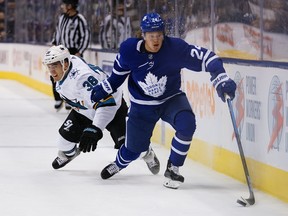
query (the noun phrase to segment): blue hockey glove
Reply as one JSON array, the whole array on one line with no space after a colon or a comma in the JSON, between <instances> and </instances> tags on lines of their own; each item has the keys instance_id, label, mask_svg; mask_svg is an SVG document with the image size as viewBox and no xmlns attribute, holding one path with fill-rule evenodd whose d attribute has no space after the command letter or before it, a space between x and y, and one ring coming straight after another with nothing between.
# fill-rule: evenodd
<instances>
[{"instance_id":1,"label":"blue hockey glove","mask_svg":"<svg viewBox=\"0 0 288 216\"><path fill-rule=\"evenodd\" d=\"M224 102L226 102L225 94L229 96L231 100L233 100L235 96L235 92L237 87L236 83L231 79L230 79L226 73L220 73L213 81L212 79L212 83L216 90L218 95L222 100Z\"/></svg>"},{"instance_id":2,"label":"blue hockey glove","mask_svg":"<svg viewBox=\"0 0 288 216\"><path fill-rule=\"evenodd\" d=\"M97 143L103 136L102 130L97 127L93 125L91 125L83 130L82 137L81 135L79 146L79 150L83 152L84 153L92 151L96 151L95 150L97 146Z\"/></svg>"},{"instance_id":3,"label":"blue hockey glove","mask_svg":"<svg viewBox=\"0 0 288 216\"><path fill-rule=\"evenodd\" d=\"M91 98L92 102L96 102L96 103L100 101L100 100L104 98L109 94L105 91L104 90L101 84L97 84L99 85L94 86L91 93Z\"/></svg>"},{"instance_id":4,"label":"blue hockey glove","mask_svg":"<svg viewBox=\"0 0 288 216\"><path fill-rule=\"evenodd\" d=\"M113 90L108 80L103 80L101 83L93 87L91 94L91 98L92 102L98 102L102 99L106 98L108 95L113 93Z\"/></svg>"}]
</instances>

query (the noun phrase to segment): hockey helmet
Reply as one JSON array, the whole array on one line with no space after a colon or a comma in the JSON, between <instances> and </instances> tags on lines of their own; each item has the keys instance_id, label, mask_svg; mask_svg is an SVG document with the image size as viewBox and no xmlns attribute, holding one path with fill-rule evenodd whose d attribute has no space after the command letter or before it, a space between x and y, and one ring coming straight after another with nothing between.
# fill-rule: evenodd
<instances>
[{"instance_id":1,"label":"hockey helmet","mask_svg":"<svg viewBox=\"0 0 288 216\"><path fill-rule=\"evenodd\" d=\"M62 0L62 3L66 4L70 4L75 8L78 6L79 2L79 0Z\"/></svg>"},{"instance_id":2,"label":"hockey helmet","mask_svg":"<svg viewBox=\"0 0 288 216\"><path fill-rule=\"evenodd\" d=\"M164 32L165 28L164 22L161 17L158 13L152 12L153 13L149 13L143 16L140 26L143 33L147 32L151 32L160 31Z\"/></svg>"},{"instance_id":3,"label":"hockey helmet","mask_svg":"<svg viewBox=\"0 0 288 216\"><path fill-rule=\"evenodd\" d=\"M49 49L48 50L45 54L43 62L46 65L54 63L59 61L63 66L63 64L65 59L67 59L70 66L70 54L67 48L62 45L57 45L59 46L53 46Z\"/></svg>"}]
</instances>

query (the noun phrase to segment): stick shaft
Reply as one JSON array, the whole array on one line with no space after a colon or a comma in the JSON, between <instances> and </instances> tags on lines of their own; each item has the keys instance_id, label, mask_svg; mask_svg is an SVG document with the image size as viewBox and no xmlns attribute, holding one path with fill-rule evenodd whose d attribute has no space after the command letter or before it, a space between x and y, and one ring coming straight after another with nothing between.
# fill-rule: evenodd
<instances>
[{"instance_id":1,"label":"stick shaft","mask_svg":"<svg viewBox=\"0 0 288 216\"><path fill-rule=\"evenodd\" d=\"M231 100L230 98L227 98L227 102L231 118L233 126L236 139L240 155L242 164L243 166L244 171L247 184L249 189L250 197L254 199L254 195L253 190L249 173L248 168L245 157L243 149L240 138L240 134L239 134L238 130L234 113Z\"/></svg>"}]
</instances>

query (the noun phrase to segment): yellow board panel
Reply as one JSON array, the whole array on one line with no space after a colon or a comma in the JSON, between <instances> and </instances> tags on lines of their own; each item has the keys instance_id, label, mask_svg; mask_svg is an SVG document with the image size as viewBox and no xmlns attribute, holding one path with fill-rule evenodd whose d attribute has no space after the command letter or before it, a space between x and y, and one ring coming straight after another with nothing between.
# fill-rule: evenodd
<instances>
[{"instance_id":1,"label":"yellow board panel","mask_svg":"<svg viewBox=\"0 0 288 216\"><path fill-rule=\"evenodd\" d=\"M209 144L198 139L193 139L188 155L188 159L189 158L200 163L205 165L221 173L225 174L242 182L246 185L246 182L243 167L241 162L240 155L215 145ZM249 172L253 186L258 189L268 193L282 200L283 201L288 202L288 189L287 185L288 179L288 173L284 171L260 162L247 158L246 157L246 161L249 169ZM170 149L171 141L175 132L171 129L165 129L166 138L165 147ZM152 141L156 143L160 143L161 132L160 125L157 125L155 129L153 134ZM248 186L247 189L248 192Z\"/></svg>"}]
</instances>

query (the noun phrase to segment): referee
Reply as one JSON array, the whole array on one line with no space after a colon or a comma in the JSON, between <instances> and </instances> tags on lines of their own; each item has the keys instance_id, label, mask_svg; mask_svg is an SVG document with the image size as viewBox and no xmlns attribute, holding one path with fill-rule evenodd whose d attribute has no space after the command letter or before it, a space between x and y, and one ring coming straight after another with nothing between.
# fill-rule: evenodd
<instances>
[{"instance_id":1,"label":"referee","mask_svg":"<svg viewBox=\"0 0 288 216\"><path fill-rule=\"evenodd\" d=\"M68 48L70 54L82 57L84 52L87 48L90 42L90 31L86 20L84 16L77 11L77 7L79 2L78 0L62 0L61 7L60 5L62 14L60 15L57 23L56 30L53 36L52 45L59 45L61 44ZM55 101L54 109L58 110L62 107L63 101L60 96L55 89L55 83L52 76L50 78L52 82L53 93ZM68 104L64 107L68 110L72 108Z\"/></svg>"}]
</instances>

